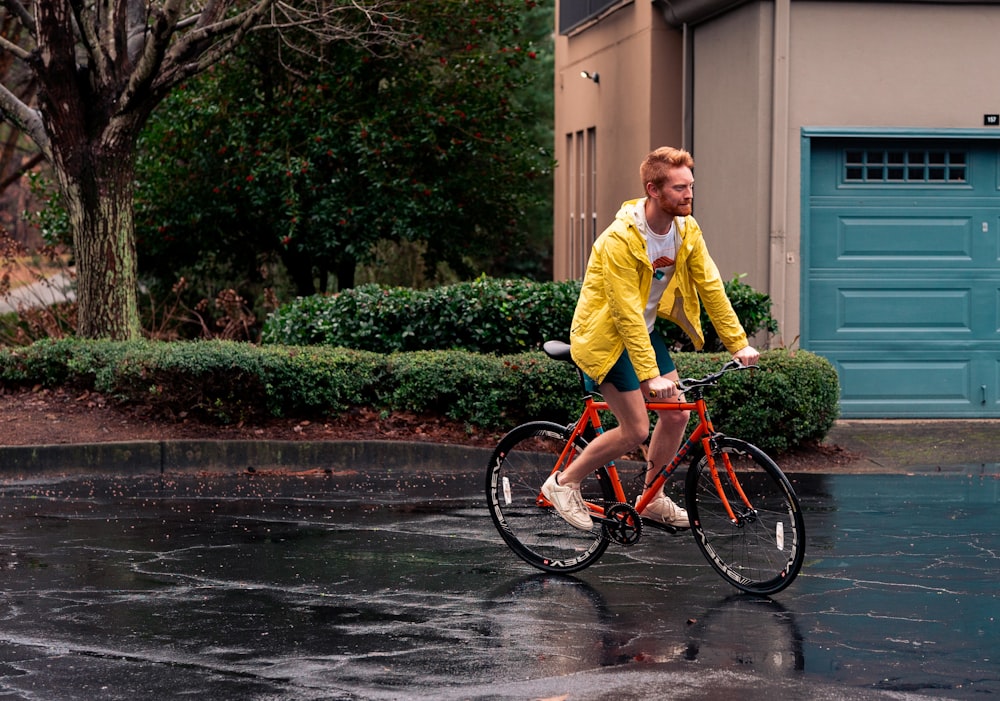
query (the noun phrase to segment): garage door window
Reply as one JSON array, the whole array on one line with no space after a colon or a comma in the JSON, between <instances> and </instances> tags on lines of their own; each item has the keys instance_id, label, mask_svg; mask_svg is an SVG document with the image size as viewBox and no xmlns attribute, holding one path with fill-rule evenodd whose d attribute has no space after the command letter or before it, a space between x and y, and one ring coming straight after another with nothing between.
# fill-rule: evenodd
<instances>
[{"instance_id":1,"label":"garage door window","mask_svg":"<svg viewBox=\"0 0 1000 701\"><path fill-rule=\"evenodd\" d=\"M861 150L849 149L844 151L844 184L965 184L967 179L968 152L955 150L869 149Z\"/></svg>"}]
</instances>

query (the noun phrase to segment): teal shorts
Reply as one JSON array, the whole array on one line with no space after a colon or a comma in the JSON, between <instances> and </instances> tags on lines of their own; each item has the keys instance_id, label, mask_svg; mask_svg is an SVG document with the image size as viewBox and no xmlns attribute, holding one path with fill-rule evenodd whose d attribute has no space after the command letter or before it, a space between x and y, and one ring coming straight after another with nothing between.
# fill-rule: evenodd
<instances>
[{"instance_id":1,"label":"teal shorts","mask_svg":"<svg viewBox=\"0 0 1000 701\"><path fill-rule=\"evenodd\" d=\"M634 391L640 389L640 383L626 349L621 355L607 375L604 382L610 383L620 392ZM675 370L675 365L671 357L665 341L655 329L650 334L650 341L654 350L660 375L664 375ZM590 377L585 375L586 388L588 392L600 392L597 383Z\"/></svg>"}]
</instances>

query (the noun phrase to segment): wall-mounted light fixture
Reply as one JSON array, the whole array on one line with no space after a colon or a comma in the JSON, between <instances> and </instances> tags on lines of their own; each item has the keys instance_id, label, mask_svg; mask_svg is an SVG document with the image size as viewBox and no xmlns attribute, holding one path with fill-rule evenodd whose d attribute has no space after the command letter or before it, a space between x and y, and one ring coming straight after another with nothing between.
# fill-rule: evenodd
<instances>
[{"instance_id":1,"label":"wall-mounted light fixture","mask_svg":"<svg viewBox=\"0 0 1000 701\"><path fill-rule=\"evenodd\" d=\"M587 71L581 71L580 76L584 78L589 79L596 83L599 83L599 73L595 72L592 73Z\"/></svg>"}]
</instances>

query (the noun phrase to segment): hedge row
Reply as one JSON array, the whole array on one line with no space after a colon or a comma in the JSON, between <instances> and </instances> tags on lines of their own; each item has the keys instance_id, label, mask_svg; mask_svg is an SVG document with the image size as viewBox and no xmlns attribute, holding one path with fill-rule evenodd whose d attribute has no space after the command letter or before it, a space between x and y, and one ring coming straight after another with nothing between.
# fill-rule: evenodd
<instances>
[{"instance_id":1,"label":"hedge row","mask_svg":"<svg viewBox=\"0 0 1000 701\"><path fill-rule=\"evenodd\" d=\"M528 280L482 279L423 290L370 284L344 290L334 295L303 297L271 313L262 330L262 342L286 345L317 345L340 346L386 353L402 351L462 349L482 353L502 354L520 350L539 349L543 341L553 338L566 338L580 288L579 281L541 283Z\"/></svg>"},{"instance_id":2,"label":"hedge row","mask_svg":"<svg viewBox=\"0 0 1000 701\"><path fill-rule=\"evenodd\" d=\"M422 290L371 284L345 290L334 295L303 297L278 309L266 321L262 330L263 344L340 346L384 353L423 350L460 350L496 354L540 349L547 339L567 339L580 288L580 281L547 282L482 278L475 281ZM777 322L770 316L771 298L740 282L738 277L724 284L736 313L748 335L778 332ZM657 327L671 346L692 351L688 337L673 323L659 319ZM705 351L724 351L704 309L701 322L705 333Z\"/></svg>"},{"instance_id":3,"label":"hedge row","mask_svg":"<svg viewBox=\"0 0 1000 701\"><path fill-rule=\"evenodd\" d=\"M321 346L261 346L225 341L181 342L119 342L68 339L41 341L25 348L0 348L0 386L61 386L98 391L113 402L148 406L158 415L186 415L206 421L230 423L276 417L312 419L335 415L357 405L388 411L437 412L480 429L502 430L533 418L568 423L580 409L578 377L570 364L551 360L538 351L503 356L459 351L424 351L386 354ZM839 389L836 373L825 359L804 351L776 351L762 353L759 372L729 373L708 396L716 427L775 453L823 439L837 417ZM678 353L674 357L681 376L700 376L720 367L727 355Z\"/></svg>"}]
</instances>

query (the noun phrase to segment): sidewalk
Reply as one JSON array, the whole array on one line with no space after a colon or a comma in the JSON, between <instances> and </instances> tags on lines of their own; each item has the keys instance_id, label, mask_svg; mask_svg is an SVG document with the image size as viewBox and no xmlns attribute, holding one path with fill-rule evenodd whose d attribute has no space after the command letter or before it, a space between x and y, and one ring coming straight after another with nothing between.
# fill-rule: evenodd
<instances>
[{"instance_id":1,"label":"sidewalk","mask_svg":"<svg viewBox=\"0 0 1000 701\"><path fill-rule=\"evenodd\" d=\"M0 298L0 313L8 313L16 311L22 308L32 308L48 306L58 302L75 299L75 293L73 289L74 282L66 273L59 273L51 278L13 289L7 294Z\"/></svg>"},{"instance_id":2,"label":"sidewalk","mask_svg":"<svg viewBox=\"0 0 1000 701\"><path fill-rule=\"evenodd\" d=\"M996 465L1000 460L1000 420L994 419L963 420L959 419L919 420L892 419L888 420L839 420L823 442L836 445L861 457L852 471L865 472L892 472L908 470L929 470L969 466Z\"/></svg>"}]
</instances>

